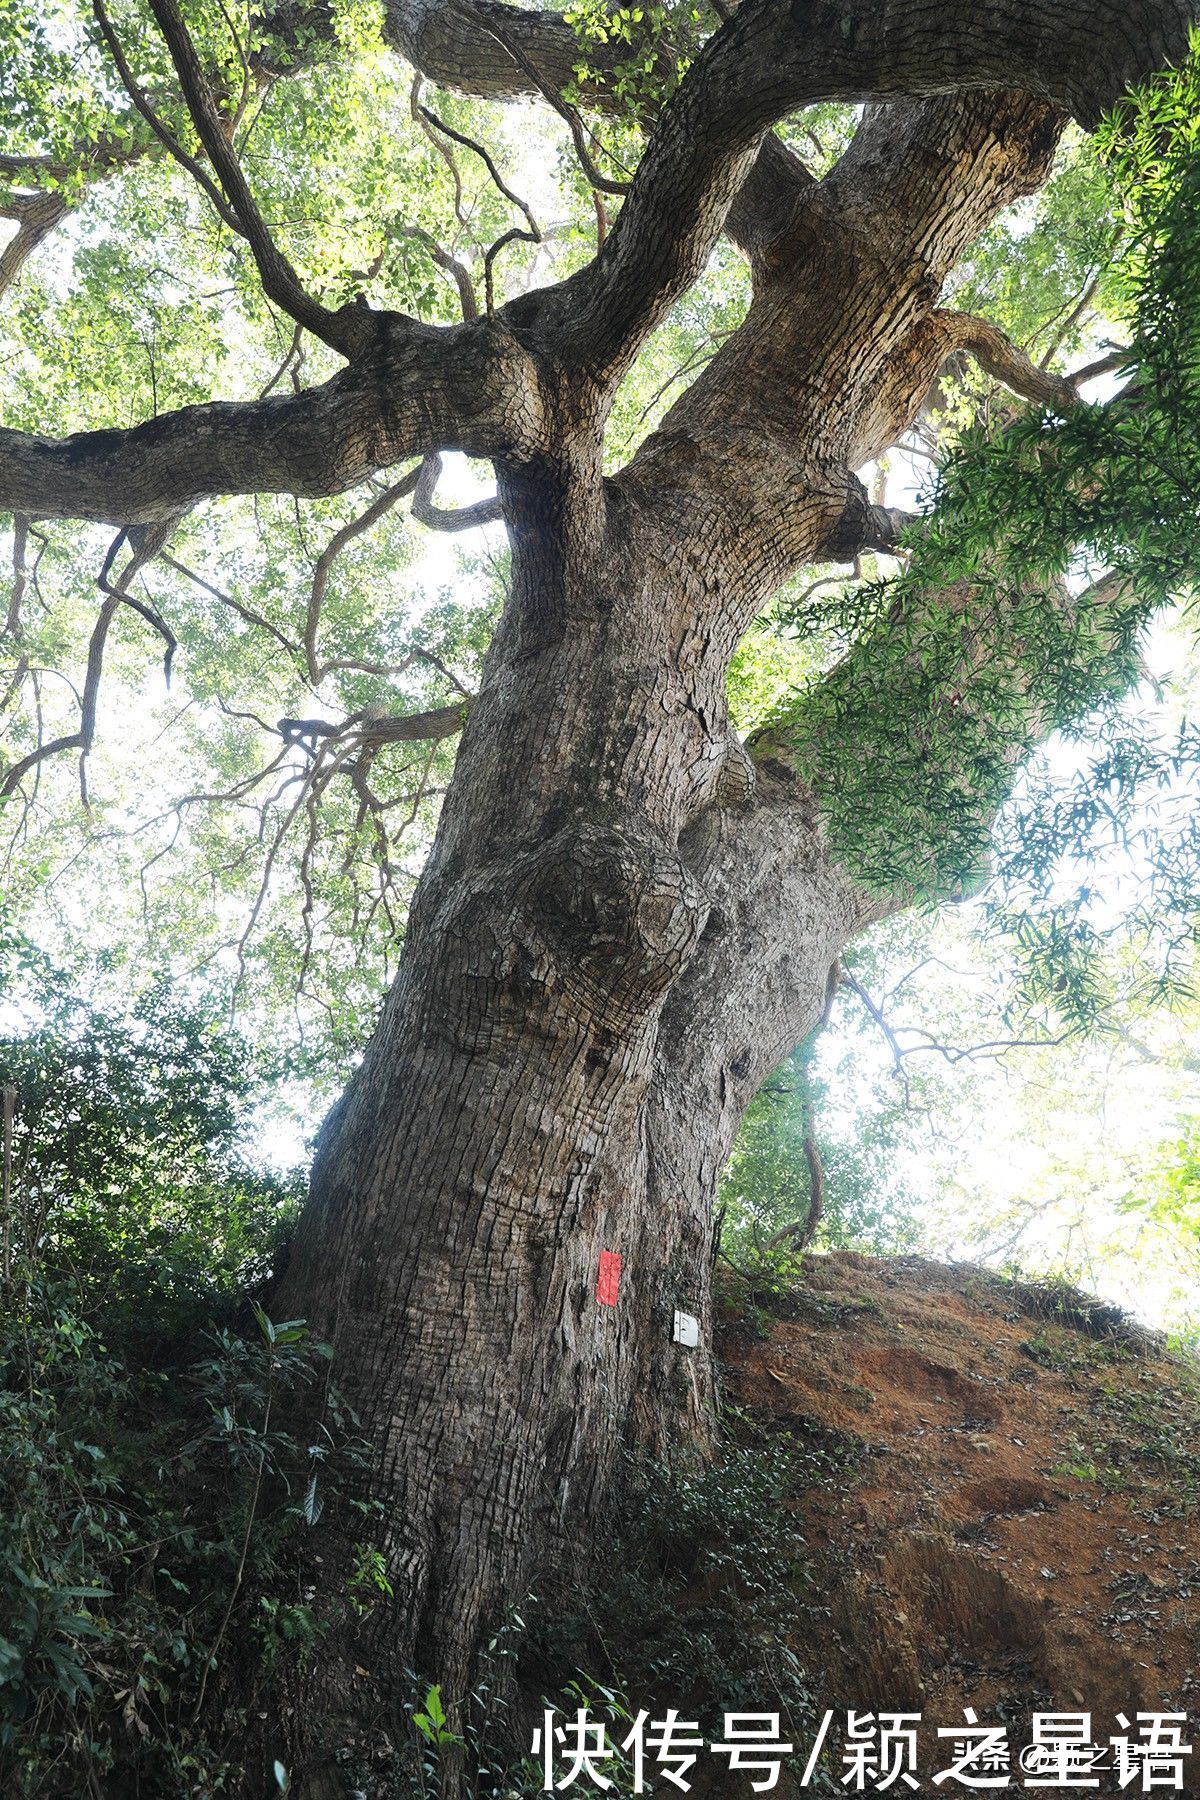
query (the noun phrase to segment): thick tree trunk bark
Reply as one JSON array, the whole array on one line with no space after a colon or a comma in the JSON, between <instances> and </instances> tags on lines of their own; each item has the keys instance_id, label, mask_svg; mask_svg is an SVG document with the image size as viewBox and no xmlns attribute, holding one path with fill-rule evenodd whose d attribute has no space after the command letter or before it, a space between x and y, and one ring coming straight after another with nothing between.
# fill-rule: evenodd
<instances>
[{"instance_id":1,"label":"thick tree trunk bark","mask_svg":"<svg viewBox=\"0 0 1200 1800\"><path fill-rule=\"evenodd\" d=\"M380 1541L396 1603L373 1619L360 1661L388 1686L406 1666L440 1681L451 1702L467 1691L480 1638L505 1603L518 1601L545 1559L574 1556L607 1492L620 1445L707 1444L713 1417L710 1284L713 1193L744 1108L761 1080L821 1018L832 966L849 939L892 904L857 887L830 855L813 797L785 748L763 741L752 760L730 730L724 690L729 660L753 617L792 568L862 543L867 500L847 472L896 440L946 355L934 306L945 272L996 209L1043 178L1061 120L1044 102L983 95L893 106L865 124L835 183L796 178L753 256L756 296L745 324L617 481L598 477L604 398L542 381L538 402L553 451L500 469L514 585L468 722L435 845L414 903L401 971L363 1065L327 1127L279 1304L335 1347L334 1375L362 1416L384 1512ZM623 1259L615 1306L596 1296L603 1251ZM671 1342L676 1307L700 1317L699 1349Z\"/></svg>"},{"instance_id":2,"label":"thick tree trunk bark","mask_svg":"<svg viewBox=\"0 0 1200 1800\"><path fill-rule=\"evenodd\" d=\"M376 1488L388 1507L382 1545L398 1602L372 1663L429 1670L453 1696L464 1690L479 1634L502 1604L519 1599L541 1555L589 1518L603 1497L623 1439L659 1449L682 1434L703 1445L712 1424L710 1352L671 1343L675 1307L707 1317L712 1191L734 1115L718 1096L703 1162L682 1153L673 1097L655 1087L662 1002L695 957L710 915L709 897L678 844L682 827L726 791L728 759L746 780L726 720L718 659L671 641L685 609L665 604L660 570L636 563L614 522L544 512L554 473L543 469L506 495L515 549L515 604L491 651L482 700L473 708L435 847L415 901L401 974L364 1063L326 1132L279 1306L305 1315L336 1350L335 1376L358 1408L377 1453ZM622 1258L614 1305L596 1297L602 1252Z\"/></svg>"},{"instance_id":3,"label":"thick tree trunk bark","mask_svg":"<svg viewBox=\"0 0 1200 1800\"><path fill-rule=\"evenodd\" d=\"M757 771L729 728L723 680L740 625L695 631L697 575L662 538L632 556L619 495L609 493L604 521L534 512L526 496L555 490L543 469L505 494L514 545L514 604L490 652L482 699L472 710L436 843L416 899L400 975L362 1067L327 1128L278 1309L305 1318L335 1349L334 1377L358 1410L374 1451L374 1491L386 1507L380 1541L396 1603L375 1619L354 1658L389 1685L408 1667L440 1681L451 1703L467 1692L480 1637L547 1564L578 1560L624 1443L657 1452L710 1444L714 1407L710 1295L714 1190L746 1103L767 1073L820 1018L837 953L880 908L832 862L811 796L785 759L765 745ZM742 607L754 609L777 573L738 570ZM596 1293L604 1251L622 1258L615 1306ZM676 1308L700 1319L699 1347L672 1342Z\"/></svg>"},{"instance_id":4,"label":"thick tree trunk bark","mask_svg":"<svg viewBox=\"0 0 1200 1800\"><path fill-rule=\"evenodd\" d=\"M580 792L541 802L541 835L518 842L460 834L450 814L423 885L401 975L363 1067L327 1131L280 1305L335 1345L334 1377L356 1406L375 1451L375 1491L387 1507L380 1543L396 1598L358 1659L386 1679L416 1666L455 1700L467 1690L480 1637L506 1603L519 1601L545 1560L577 1559L623 1443L662 1453L686 1443L704 1450L712 1434L711 1281L713 1195L745 1104L765 1074L821 1016L831 963L870 908L830 863L812 814L790 794L791 775L764 775L739 807L700 813L675 854L651 836L646 789L639 789L639 821L603 781L604 751ZM569 766L542 681L531 695L474 724L462 751L475 773L518 733ZM561 714L602 671L611 700L625 657L598 662L592 633L550 653ZM660 697L630 681L621 756L644 769L651 760L641 739L663 729ZM743 840L735 885L721 880L720 850L756 834L759 866L748 881ZM603 1252L622 1257L615 1306L597 1298ZM676 1307L700 1318L698 1349L671 1341ZM764 943L784 910L794 919L785 940Z\"/></svg>"}]
</instances>

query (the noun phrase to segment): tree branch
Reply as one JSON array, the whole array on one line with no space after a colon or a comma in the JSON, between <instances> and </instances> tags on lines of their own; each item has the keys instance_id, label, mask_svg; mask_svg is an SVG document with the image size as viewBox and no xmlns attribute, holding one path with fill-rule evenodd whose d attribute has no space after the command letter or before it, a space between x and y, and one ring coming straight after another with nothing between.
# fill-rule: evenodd
<instances>
[{"instance_id":1,"label":"tree branch","mask_svg":"<svg viewBox=\"0 0 1200 1800\"><path fill-rule=\"evenodd\" d=\"M529 206L503 179L491 154L482 144L448 124L429 108L421 105L418 110L427 122L453 141L470 150L483 161L493 183L502 196L522 212L536 241L541 241L541 231Z\"/></svg>"},{"instance_id":2,"label":"tree branch","mask_svg":"<svg viewBox=\"0 0 1200 1800\"><path fill-rule=\"evenodd\" d=\"M80 719L77 731L40 744L12 766L0 782L0 801L15 793L26 775L54 756L76 748L81 751L80 781L83 800L88 803L83 766L94 741L99 692L108 633L114 617L122 602L130 602L129 585L165 544L177 520L173 518L138 534L136 543L131 540L132 553L115 584L109 580L110 570L128 533L120 532L106 554L98 583L106 597L99 610L89 641L85 678L80 699ZM147 611L139 603L132 602L140 613Z\"/></svg>"},{"instance_id":3,"label":"tree branch","mask_svg":"<svg viewBox=\"0 0 1200 1800\"><path fill-rule=\"evenodd\" d=\"M4 294L15 280L31 254L70 211L68 204L59 194L51 193L15 197L10 207L3 209L6 215L17 220L19 228L0 249L0 297Z\"/></svg>"},{"instance_id":4,"label":"tree branch","mask_svg":"<svg viewBox=\"0 0 1200 1800\"><path fill-rule=\"evenodd\" d=\"M1012 392L1036 405L1061 412L1078 405L1079 396L1074 380L1057 376L1033 360L993 323L975 315L947 310L934 312L933 321L944 332L947 354L962 350L968 352L985 372Z\"/></svg>"},{"instance_id":5,"label":"tree branch","mask_svg":"<svg viewBox=\"0 0 1200 1800\"><path fill-rule=\"evenodd\" d=\"M374 342L381 321L367 309L351 305L333 312L305 291L293 266L274 241L262 217L228 137L219 108L176 0L150 0L151 10L169 50L188 109L205 152L215 170L228 205L219 209L229 223L229 214L251 248L266 295L299 324L349 358L361 352ZM208 191L212 185L201 169L192 170ZM103 15L102 0L93 0L99 19Z\"/></svg>"},{"instance_id":6,"label":"tree branch","mask_svg":"<svg viewBox=\"0 0 1200 1800\"><path fill-rule=\"evenodd\" d=\"M534 453L544 442L543 406L535 365L499 321L440 328L388 319L384 343L320 386L250 402L215 402L161 415L132 429L83 432L58 440L0 428L0 507L39 517L72 517L126 524L162 520L214 495L284 492L301 497L323 497L346 491L404 458L438 449L460 449L473 456L520 458Z\"/></svg>"},{"instance_id":7,"label":"tree branch","mask_svg":"<svg viewBox=\"0 0 1200 1800\"><path fill-rule=\"evenodd\" d=\"M247 236L242 223L206 170L183 147L171 131L164 125L134 76L114 27L102 0L92 0L92 11L123 85L136 110L171 157L190 174L212 204L223 222L238 235Z\"/></svg>"},{"instance_id":8,"label":"tree branch","mask_svg":"<svg viewBox=\"0 0 1200 1800\"><path fill-rule=\"evenodd\" d=\"M581 169L592 187L602 193L621 195L627 192L630 185L629 181L615 181L603 176L590 156L581 120L576 109L568 105L550 81L543 77L523 49L508 33L501 22L501 8L494 8L478 16L462 5L462 0L449 0L455 10L466 11L469 17L479 16L483 29L496 39L512 58L514 64L526 74L537 91L568 125Z\"/></svg>"},{"instance_id":9,"label":"tree branch","mask_svg":"<svg viewBox=\"0 0 1200 1800\"><path fill-rule=\"evenodd\" d=\"M434 263L451 276L457 288L464 321L469 322L479 318L479 309L469 270L461 261L443 248L429 232L418 226L402 226L397 228L400 235L413 239L425 247Z\"/></svg>"},{"instance_id":10,"label":"tree branch","mask_svg":"<svg viewBox=\"0 0 1200 1800\"><path fill-rule=\"evenodd\" d=\"M445 509L435 506L433 498L441 470L441 458L435 454L425 458L420 470L412 503L412 516L428 528L448 532L472 529L504 518L499 497L493 497L456 509Z\"/></svg>"},{"instance_id":11,"label":"tree branch","mask_svg":"<svg viewBox=\"0 0 1200 1800\"><path fill-rule=\"evenodd\" d=\"M929 97L969 89L1017 88L1062 107L1090 127L1131 81L1186 53L1188 29L1200 12L1195 0L1140 0L1135 20L1118 0L1059 0L1051 12L1034 0L986 8L952 0L935 14L920 0L870 10L847 0L840 5L784 4L782 0L748 0L704 47L661 115L619 218L594 262L544 297L544 315L570 361L605 381L617 380L648 333L700 273L770 125L800 106L823 101Z\"/></svg>"},{"instance_id":12,"label":"tree branch","mask_svg":"<svg viewBox=\"0 0 1200 1800\"><path fill-rule=\"evenodd\" d=\"M311 749L320 743L346 743L377 746L403 742L440 741L456 734L463 729L468 702L464 700L452 705L401 715L379 714L374 708L359 711L338 722L317 718L280 718L277 729L287 744L298 743Z\"/></svg>"},{"instance_id":13,"label":"tree branch","mask_svg":"<svg viewBox=\"0 0 1200 1800\"><path fill-rule=\"evenodd\" d=\"M318 559L314 570L304 628L303 643L309 678L315 688L335 668L347 666L341 662L320 662L317 649L320 614L334 564L348 544L364 534L402 498L413 492L418 485L420 470L414 469L400 481L387 488L363 512L336 532Z\"/></svg>"},{"instance_id":14,"label":"tree branch","mask_svg":"<svg viewBox=\"0 0 1200 1800\"><path fill-rule=\"evenodd\" d=\"M548 87L560 96L565 88L576 85L575 67L581 60L580 37L562 13L501 4L494 0L458 0L455 5L427 5L418 0L385 0L383 36L405 59L440 87L487 100L506 100L543 94ZM644 43L632 47L618 41L588 46L589 82L588 104L607 111L624 112L628 103L615 92L614 74L636 49L654 58L656 72L664 77L672 71L673 58L647 27ZM274 22L297 18L313 9L292 7L271 15Z\"/></svg>"}]
</instances>

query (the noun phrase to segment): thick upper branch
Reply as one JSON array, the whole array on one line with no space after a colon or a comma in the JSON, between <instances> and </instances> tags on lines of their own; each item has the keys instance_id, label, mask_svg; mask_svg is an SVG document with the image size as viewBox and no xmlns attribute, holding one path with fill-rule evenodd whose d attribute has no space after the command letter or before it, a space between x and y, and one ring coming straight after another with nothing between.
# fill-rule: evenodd
<instances>
[{"instance_id":1,"label":"thick upper branch","mask_svg":"<svg viewBox=\"0 0 1200 1800\"><path fill-rule=\"evenodd\" d=\"M321 386L251 402L216 402L168 413L133 429L83 432L58 440L0 428L0 507L34 516L97 519L125 525L163 519L213 495L277 491L312 497L345 492L379 469L438 448L457 448L474 455L520 458L540 446L542 406L535 370L500 324L492 320L447 329L386 321L385 342Z\"/></svg>"},{"instance_id":2,"label":"thick upper branch","mask_svg":"<svg viewBox=\"0 0 1200 1800\"><path fill-rule=\"evenodd\" d=\"M747 0L698 57L659 122L619 218L597 259L569 281L512 304L501 319L443 331L381 314L379 344L331 383L296 397L186 409L126 432L87 433L59 444L18 433L0 432L0 505L28 512L133 521L161 518L214 492L282 491L311 495L338 492L401 457L447 448L519 460L545 444L547 432L536 359L610 384L631 359L647 332L700 271L747 177L771 188L783 211L797 204L804 187L775 151L760 159L761 136L772 121L809 100L931 94L1003 83L1044 94L1089 119L1127 82L1181 51L1200 0L1060 1L1050 10L1032 0L1007 0L984 8L954 0L934 10L922 0L900 0L882 9L799 0ZM409 20L452 37L471 26L470 9L412 8ZM251 204L234 165L222 166L219 122L210 121L205 143L240 214ZM512 59L491 33L490 66L511 71ZM521 15L506 10L503 29L513 43ZM170 0L155 0L162 19L173 17ZM173 44L177 63L187 65L186 46ZM533 354L519 350L513 329Z\"/></svg>"},{"instance_id":3,"label":"thick upper branch","mask_svg":"<svg viewBox=\"0 0 1200 1800\"><path fill-rule=\"evenodd\" d=\"M972 0L952 0L934 9L922 0L870 7L853 0L834 6L813 0L746 0L733 18L703 49L661 116L617 223L594 262L545 298L545 310L566 355L602 378L620 374L647 333L702 270L769 125L812 102L934 96L966 89L1017 89L1051 102L1091 126L1128 85L1187 52L1188 30L1200 14L1198 0L1060 0L1050 9L1038 0L1007 0L981 8Z\"/></svg>"}]
</instances>

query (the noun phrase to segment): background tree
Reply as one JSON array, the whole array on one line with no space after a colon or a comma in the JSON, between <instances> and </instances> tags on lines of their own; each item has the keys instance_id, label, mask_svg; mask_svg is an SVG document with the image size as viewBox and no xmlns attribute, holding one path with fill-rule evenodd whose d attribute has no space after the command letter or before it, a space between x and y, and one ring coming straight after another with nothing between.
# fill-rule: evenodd
<instances>
[{"instance_id":1,"label":"background tree","mask_svg":"<svg viewBox=\"0 0 1200 1800\"><path fill-rule=\"evenodd\" d=\"M915 900L976 885L1015 765L1043 734L1072 720L1106 732L1097 773L1128 807L1179 768L1181 752L1132 743L1115 700L1136 676L1139 627L1190 579L1194 549L1195 247L1191 77L1160 84L1107 135L1130 241L1122 295L1131 343L1068 378L1050 368L1082 312L1034 359L991 320L939 303L1000 212L1045 183L1068 119L1092 129L1130 84L1187 55L1190 5L863 9L750 0L710 34L703 16L478 7L284 10L253 20L164 0L114 18L97 0L91 21L16 22L21 109L2 167L13 183L6 281L83 200L55 318L80 327L52 352L41 291L17 303L25 357L9 370L13 426L0 433L0 501L14 512L8 695L20 721L3 782L26 851L40 782L55 758L79 751L84 807L110 645L136 622L171 667L180 642L215 672L244 654L298 696L272 729L256 711L236 724L275 736L273 760L175 804L171 830L214 833L209 865L227 874L246 850L192 816L221 820L271 782L257 920L287 824L302 820L300 975L307 976L323 858L335 878L329 935L367 911L395 929L412 888L399 971L360 1069L327 1126L278 1304L327 1338L374 1445L380 1544L394 1598L320 1678L352 1710L358 1656L387 1692L414 1661L460 1695L488 1620L602 1505L623 1437L653 1448L710 1432L711 1202L741 1115L763 1078L821 1018L842 951L865 927ZM594 213L539 267L550 232L476 136L426 104L393 51L431 81L487 100L536 93L561 121ZM406 552L389 534L402 500L433 526L504 521L508 592L496 619L399 629L385 596ZM893 584L795 589L795 613L823 628L805 683L746 744L731 725L727 682L740 645L787 581L883 554L908 564ZM965 356L1029 406L985 405L944 473L931 520L919 525L858 478L924 419ZM718 296L694 324L700 370L642 436L624 411L631 372L715 258ZM1048 907L1030 942L1036 979L1081 1015L1096 1004L1087 914ZM82 674L66 692L66 728L47 731L43 695L69 659L30 620L53 571L88 614ZM449 246L396 181L407 156L445 167L463 237ZM490 460L498 492L448 520L434 497L444 451ZM209 234L224 282L199 294L159 263L159 236ZM115 525L93 602L48 519ZM416 887L394 847L393 820L420 816L444 785L436 840ZM359 491L302 582L305 503ZM1051 893L1057 853L1089 824L1068 814L1022 873ZM380 527L381 562L331 599L340 558ZM1192 875L1185 824L1159 870L1183 910ZM603 1249L623 1257L616 1307L596 1302ZM677 1306L701 1317L699 1354L670 1342ZM504 271L517 243L533 246L524 290L509 294ZM1120 390L1102 406L1080 400L1084 379L1116 371ZM345 807L335 849L319 822L327 795ZM773 128L788 119L812 166Z\"/></svg>"}]
</instances>

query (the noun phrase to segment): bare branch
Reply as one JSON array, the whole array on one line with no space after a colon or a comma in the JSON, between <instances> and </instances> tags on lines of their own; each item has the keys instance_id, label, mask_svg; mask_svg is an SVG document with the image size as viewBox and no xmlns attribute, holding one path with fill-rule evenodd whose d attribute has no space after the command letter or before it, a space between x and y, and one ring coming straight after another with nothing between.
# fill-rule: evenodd
<instances>
[{"instance_id":1,"label":"bare branch","mask_svg":"<svg viewBox=\"0 0 1200 1800\"><path fill-rule=\"evenodd\" d=\"M526 219L534 241L542 242L542 233L531 210L525 201L510 188L504 180L488 150L480 143L450 126L428 108L422 105L418 108L424 119L454 141L471 150L483 161L494 184L502 195L520 210Z\"/></svg>"},{"instance_id":2,"label":"bare branch","mask_svg":"<svg viewBox=\"0 0 1200 1800\"><path fill-rule=\"evenodd\" d=\"M200 576L169 554L163 553L161 561L234 612L247 624L263 631L270 636L291 656L298 656L299 648L269 620L255 609L246 605Z\"/></svg>"},{"instance_id":3,"label":"bare branch","mask_svg":"<svg viewBox=\"0 0 1200 1800\"><path fill-rule=\"evenodd\" d=\"M485 304L487 314L490 318L494 312L494 286L493 265L500 251L512 242L525 241L536 243L542 241L540 233L513 227L496 240L485 253L484 264Z\"/></svg>"},{"instance_id":4,"label":"bare branch","mask_svg":"<svg viewBox=\"0 0 1200 1800\"><path fill-rule=\"evenodd\" d=\"M544 242L544 235L527 203L507 185L485 146L449 125L427 107L418 104L417 110L424 120L454 141L471 150L482 159L494 184L502 195L520 210L527 221L528 229L510 228L486 250L484 261L485 307L488 318L494 314L494 291L493 266L498 253L512 241Z\"/></svg>"},{"instance_id":5,"label":"bare branch","mask_svg":"<svg viewBox=\"0 0 1200 1800\"><path fill-rule=\"evenodd\" d=\"M397 228L400 235L411 238L422 243L437 266L441 268L451 276L458 290L463 319L468 322L479 318L478 304L469 271L463 263L439 245L432 235L419 226L404 226Z\"/></svg>"},{"instance_id":6,"label":"bare branch","mask_svg":"<svg viewBox=\"0 0 1200 1800\"><path fill-rule=\"evenodd\" d=\"M456 220L461 228L466 228L467 220L463 212L463 189L461 173L453 153L432 128L426 118L420 99L423 83L419 72L414 78L410 92L410 112L413 119L436 153L448 168L454 187L454 208Z\"/></svg>"},{"instance_id":7,"label":"bare branch","mask_svg":"<svg viewBox=\"0 0 1200 1800\"><path fill-rule=\"evenodd\" d=\"M320 743L348 742L355 746L442 740L461 732L465 721L467 703L461 703L405 715L377 714L374 708L360 711L339 722L316 718L281 718L276 728L287 743L298 743L312 750Z\"/></svg>"},{"instance_id":8,"label":"bare branch","mask_svg":"<svg viewBox=\"0 0 1200 1800\"><path fill-rule=\"evenodd\" d=\"M1073 381L1056 375L1034 361L992 322L971 314L942 310L933 315L935 324L943 330L948 354L962 349L970 353L985 372L1020 397L1034 404L1059 410L1069 410L1078 404L1079 398Z\"/></svg>"},{"instance_id":9,"label":"bare branch","mask_svg":"<svg viewBox=\"0 0 1200 1800\"><path fill-rule=\"evenodd\" d=\"M495 100L540 95L561 111L565 88L576 85L580 48L577 32L562 14L501 5L495 0L456 0L455 6L433 7L416 4L414 0L390 0L385 10L384 36L411 63L439 87ZM730 234L748 254L785 224L799 184L813 181L798 159L778 138L769 135L727 222ZM618 40L588 46L587 107L604 113L627 116L630 105L616 76L635 50L651 60L658 85L665 89L677 66L673 50L651 32L633 47ZM421 117L414 100L414 115L450 168L456 191L456 216L463 225L461 180L454 160ZM608 234L607 217L597 205L598 249ZM568 119L578 152L580 145L572 120Z\"/></svg>"},{"instance_id":10,"label":"bare branch","mask_svg":"<svg viewBox=\"0 0 1200 1800\"><path fill-rule=\"evenodd\" d=\"M114 585L108 578L112 562L122 540L118 537L105 559L97 584L110 598L121 604L127 605L146 621L163 639L166 645L163 663L165 684L169 690L174 655L177 648L177 639L156 609L127 591L128 583L132 578L130 571L132 565L124 571L119 585ZM165 522L158 535L163 543L179 521L178 517Z\"/></svg>"},{"instance_id":11,"label":"bare branch","mask_svg":"<svg viewBox=\"0 0 1200 1800\"><path fill-rule=\"evenodd\" d=\"M843 967L840 974L840 982L855 994L884 1037L892 1056L895 1072L901 1079L904 1089L906 1108L911 1104L911 1090L907 1074L904 1067L904 1053L894 1031L882 1010L850 972Z\"/></svg>"},{"instance_id":12,"label":"bare branch","mask_svg":"<svg viewBox=\"0 0 1200 1800\"><path fill-rule=\"evenodd\" d=\"M1078 369L1072 370L1066 378L1076 390L1091 381L1106 375L1129 369L1131 362L1131 350L1127 347L1116 347Z\"/></svg>"},{"instance_id":13,"label":"bare branch","mask_svg":"<svg viewBox=\"0 0 1200 1800\"><path fill-rule=\"evenodd\" d=\"M303 635L304 653L310 680L315 687L334 669L360 665L337 661L322 662L318 659L317 642L321 610L334 563L348 545L369 530L402 498L413 492L419 482L420 468L411 471L403 479L384 490L363 513L336 532L317 561L313 576Z\"/></svg>"},{"instance_id":14,"label":"bare branch","mask_svg":"<svg viewBox=\"0 0 1200 1800\"><path fill-rule=\"evenodd\" d=\"M483 29L496 39L528 77L536 89L567 124L571 134L578 160L586 178L595 190L612 195L622 195L629 190L629 181L615 181L603 176L591 158L578 112L566 102L550 82L542 77L519 43L500 24L500 9L476 15L459 0L450 0L454 9L472 18L478 17Z\"/></svg>"},{"instance_id":15,"label":"bare branch","mask_svg":"<svg viewBox=\"0 0 1200 1800\"><path fill-rule=\"evenodd\" d=\"M442 509L434 504L433 497L441 471L441 459L436 453L425 458L419 470L411 511L413 517L428 528L448 532L455 532L474 528L503 519L501 503L496 496L456 509Z\"/></svg>"},{"instance_id":16,"label":"bare branch","mask_svg":"<svg viewBox=\"0 0 1200 1800\"><path fill-rule=\"evenodd\" d=\"M4 635L15 642L21 636L21 609L28 578L26 561L29 527L28 515L17 514L13 523L13 579L4 627Z\"/></svg>"},{"instance_id":17,"label":"bare branch","mask_svg":"<svg viewBox=\"0 0 1200 1800\"><path fill-rule=\"evenodd\" d=\"M78 729L48 742L42 742L9 769L0 784L0 800L9 797L17 790L25 776L51 757L73 749L81 751L80 779L85 806L88 797L82 768L94 741L98 699L106 643L112 621L120 605L129 601L128 585L161 549L176 521L173 519L142 533L116 583L109 583L109 573L127 533L120 532L107 553L98 583L107 596L100 608L89 642L86 672L80 702L80 719Z\"/></svg>"},{"instance_id":18,"label":"bare branch","mask_svg":"<svg viewBox=\"0 0 1200 1800\"><path fill-rule=\"evenodd\" d=\"M303 327L297 324L287 350L277 369L260 392L258 397L263 400L274 390L281 380L290 372L294 375L303 360Z\"/></svg>"}]
</instances>

